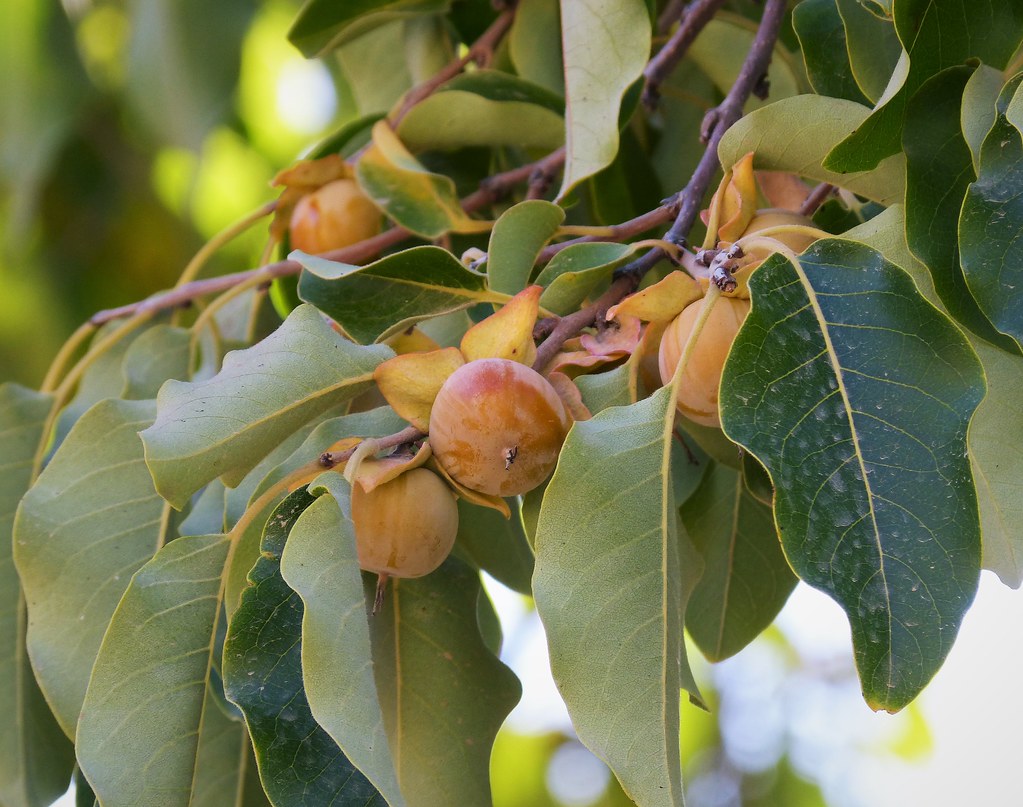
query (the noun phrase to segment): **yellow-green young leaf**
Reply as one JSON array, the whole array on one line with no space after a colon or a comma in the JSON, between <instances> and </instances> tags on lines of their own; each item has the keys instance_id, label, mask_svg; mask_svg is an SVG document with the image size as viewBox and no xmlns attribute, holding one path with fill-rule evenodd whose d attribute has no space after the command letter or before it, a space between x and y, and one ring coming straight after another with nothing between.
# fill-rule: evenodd
<instances>
[{"instance_id":1,"label":"yellow-green young leaf","mask_svg":"<svg viewBox=\"0 0 1023 807\"><path fill-rule=\"evenodd\" d=\"M412 156L386 121L381 121L373 126L373 140L356 165L356 176L363 191L392 219L402 227L425 238L436 238L448 232L478 232L488 230L491 223L472 220L461 208L453 180L446 176L430 172Z\"/></svg>"},{"instance_id":2,"label":"yellow-green young leaf","mask_svg":"<svg viewBox=\"0 0 1023 807\"><path fill-rule=\"evenodd\" d=\"M36 684L25 649L25 606L12 557L12 530L17 504L29 487L34 455L43 436L43 426L52 404L52 397L12 384L2 384L0 388L0 803L7 807L46 807L67 789L73 763L72 747L55 721Z\"/></svg>"},{"instance_id":3,"label":"yellow-green young leaf","mask_svg":"<svg viewBox=\"0 0 1023 807\"><path fill-rule=\"evenodd\" d=\"M1023 405L1019 393L1019 381L1023 376L1023 358L1008 354L973 336L970 341L982 363L987 383L987 394L975 412L969 431L968 443L972 469L977 491L981 523L983 567L995 572L1006 585L1017 588L1023 583L1023 455L1006 436L1023 432ZM884 254L886 258L910 273L923 295L936 306L940 304L927 269L914 258L906 243L902 206L895 206L843 236L863 242Z\"/></svg>"},{"instance_id":4,"label":"yellow-green young leaf","mask_svg":"<svg viewBox=\"0 0 1023 807\"><path fill-rule=\"evenodd\" d=\"M649 55L651 44L651 26L648 8L644 0L589 0L561 4L561 16L566 102L566 159L563 183L557 197L563 198L580 182L595 174L613 161L619 147L619 113L625 91L640 77Z\"/></svg>"},{"instance_id":5,"label":"yellow-green young leaf","mask_svg":"<svg viewBox=\"0 0 1023 807\"><path fill-rule=\"evenodd\" d=\"M224 535L182 537L170 543L134 575L110 623L96 661L78 725L76 744L79 763L103 807L158 805L165 807L188 807L192 799L200 732L203 722L216 627L222 600L222 574L230 543Z\"/></svg>"},{"instance_id":6,"label":"yellow-green young leaf","mask_svg":"<svg viewBox=\"0 0 1023 807\"><path fill-rule=\"evenodd\" d=\"M840 174L824 168L822 163L830 148L871 113L868 108L852 101L816 95L801 95L779 101L755 111L741 119L726 132L719 146L719 158L723 166L731 166L750 150L755 153L754 163L756 170L775 170L790 171L821 182L829 182L885 205L901 202L905 191L905 158L900 155L889 157L871 170L858 173Z\"/></svg>"},{"instance_id":7,"label":"yellow-green young leaf","mask_svg":"<svg viewBox=\"0 0 1023 807\"><path fill-rule=\"evenodd\" d=\"M711 20L691 45L687 55L714 83L722 93L728 93L735 81L756 35L758 24L739 15L722 12ZM768 71L770 98L763 100L751 96L744 108L749 111L797 94L806 85L799 75L798 56L793 56L782 44L776 44Z\"/></svg>"},{"instance_id":8,"label":"yellow-green young leaf","mask_svg":"<svg viewBox=\"0 0 1023 807\"><path fill-rule=\"evenodd\" d=\"M145 467L142 444L137 433L151 424L156 412L155 402L108 399L95 405L81 417L20 505L15 525L15 556L28 604L29 621L27 644L40 684L65 732L73 737L93 664L108 624L132 576L165 542L169 515Z\"/></svg>"},{"instance_id":9,"label":"yellow-green young leaf","mask_svg":"<svg viewBox=\"0 0 1023 807\"><path fill-rule=\"evenodd\" d=\"M423 807L490 804L489 753L500 724L517 701L521 690L513 674L484 647L476 618L479 580L465 565L451 559L437 571L420 579L393 579L380 613L368 617L366 592L372 602L374 579L365 588L358 567L348 485L336 474L323 476L317 484L329 491L299 519L289 539L281 566L287 580L301 595L306 609L302 632L305 687L314 716L387 797L390 804ZM403 798L393 795L397 784Z\"/></svg>"},{"instance_id":10,"label":"yellow-green young leaf","mask_svg":"<svg viewBox=\"0 0 1023 807\"><path fill-rule=\"evenodd\" d=\"M299 284L299 292L303 300L313 304L340 324L347 334L360 343L367 344L397 333L422 320L460 310L481 302L505 302L507 296L487 291L485 276L470 270L448 251L436 246L423 246L404 250L362 267L338 263L295 251L290 256L304 267Z\"/></svg>"},{"instance_id":11,"label":"yellow-green young leaf","mask_svg":"<svg viewBox=\"0 0 1023 807\"><path fill-rule=\"evenodd\" d=\"M277 807L317 807L326 803L340 807L384 807L384 800L367 779L357 770L311 714L303 680L301 629L304 611L301 599L284 581L280 568L281 556L296 521L315 500L304 487L283 500L265 524L260 556L250 573L251 586L245 591L242 602L231 621L225 643L223 670L226 696L243 711L267 794Z\"/></svg>"},{"instance_id":12,"label":"yellow-green young leaf","mask_svg":"<svg viewBox=\"0 0 1023 807\"><path fill-rule=\"evenodd\" d=\"M726 361L720 390L724 433L755 455L770 474L775 487L775 516L788 559L800 577L835 598L849 616L857 666L868 705L895 712L915 697L943 663L977 587L981 555L979 515L966 447L967 426L985 391L980 362L959 329L920 295L910 277L869 247L842 239L821 239L793 262L779 255L766 260L750 279L752 308Z\"/></svg>"},{"instance_id":13,"label":"yellow-green young leaf","mask_svg":"<svg viewBox=\"0 0 1023 807\"><path fill-rule=\"evenodd\" d=\"M188 330L159 323L145 331L129 345L121 364L124 385L120 397L136 400L155 398L162 383L170 378L183 380L189 378L191 334Z\"/></svg>"},{"instance_id":14,"label":"yellow-green young leaf","mask_svg":"<svg viewBox=\"0 0 1023 807\"><path fill-rule=\"evenodd\" d=\"M206 381L195 383L169 381L160 389L156 422L141 433L147 463L159 493L180 510L193 492L219 476L230 486L237 483L276 445L307 422L368 388L376 365L394 354L385 346L358 347L336 333L313 306L299 306L276 332L250 349L229 353L219 374Z\"/></svg>"},{"instance_id":15,"label":"yellow-green young leaf","mask_svg":"<svg viewBox=\"0 0 1023 807\"><path fill-rule=\"evenodd\" d=\"M540 250L554 234L566 217L563 208L543 200L527 200L511 207L501 215L494 226L489 243L487 261L487 275L490 286L493 290L509 294L515 294L527 286Z\"/></svg>"},{"instance_id":16,"label":"yellow-green young leaf","mask_svg":"<svg viewBox=\"0 0 1023 807\"><path fill-rule=\"evenodd\" d=\"M678 525L669 463L675 403L670 385L632 406L608 408L590 420L574 423L543 499L535 541L536 565L533 582L537 609L547 633L552 671L581 740L612 769L628 795L641 807L678 807L682 802L679 744L680 687L690 676L683 643L683 572L680 567Z\"/></svg>"},{"instance_id":17,"label":"yellow-green young leaf","mask_svg":"<svg viewBox=\"0 0 1023 807\"><path fill-rule=\"evenodd\" d=\"M725 465L714 463L704 476L700 486L681 508L681 517L692 543L704 562L704 570L691 595L686 610L686 628L702 652L715 662L733 655L745 647L772 622L785 603L797 581L783 554L770 507L757 500L746 487L740 472Z\"/></svg>"},{"instance_id":18,"label":"yellow-green young leaf","mask_svg":"<svg viewBox=\"0 0 1023 807\"><path fill-rule=\"evenodd\" d=\"M454 150L469 147L487 147L504 146L552 151L564 143L564 102L557 96L545 89L516 76L494 70L480 70L458 76L445 84L434 94L415 105L400 122L396 133L411 151Z\"/></svg>"},{"instance_id":19,"label":"yellow-green young leaf","mask_svg":"<svg viewBox=\"0 0 1023 807\"><path fill-rule=\"evenodd\" d=\"M288 32L288 39L306 56L311 58L329 51L379 26L392 21L445 11L449 5L449 0L362 0L340 4L331 0L307 0Z\"/></svg>"}]
</instances>

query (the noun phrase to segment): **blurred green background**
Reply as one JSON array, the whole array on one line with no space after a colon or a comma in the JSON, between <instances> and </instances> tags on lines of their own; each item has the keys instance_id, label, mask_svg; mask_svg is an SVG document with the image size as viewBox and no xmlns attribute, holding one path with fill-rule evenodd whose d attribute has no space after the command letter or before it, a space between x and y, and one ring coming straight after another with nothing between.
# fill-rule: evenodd
<instances>
[{"instance_id":1,"label":"blurred green background","mask_svg":"<svg viewBox=\"0 0 1023 807\"><path fill-rule=\"evenodd\" d=\"M289 0L7 0L0 11L0 366L0 379L38 385L62 340L95 311L135 301L174 283L190 256L211 236L272 197L269 180L308 146L359 111L338 62L307 62L286 42L285 33L300 3ZM873 718L861 703L846 642L822 657L798 652L784 632L772 630L736 660L713 671L701 666L701 682L714 714L683 704L683 754L691 807L814 807L825 804L820 787L830 792L828 804L859 804L858 797L825 765L846 757L857 742L828 723L835 710L852 709L860 721ZM527 700L497 741L493 767L496 807L626 807L629 803L602 765L575 741L548 674L540 626L528 602L508 592L496 597L506 626L506 658L525 681ZM896 758L914 758L928 750L928 731L913 708L870 743ZM254 266L266 242L266 228L261 225L220 252L207 272L236 271ZM807 752L823 748L820 737L832 738L826 759ZM823 725L806 727L812 716L825 715ZM807 707L807 694L820 697Z\"/></svg>"}]
</instances>

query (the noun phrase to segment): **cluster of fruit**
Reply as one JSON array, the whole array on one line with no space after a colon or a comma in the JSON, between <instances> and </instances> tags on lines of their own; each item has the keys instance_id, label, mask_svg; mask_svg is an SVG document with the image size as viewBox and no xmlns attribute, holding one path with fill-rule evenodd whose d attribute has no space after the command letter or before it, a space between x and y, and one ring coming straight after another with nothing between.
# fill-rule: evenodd
<instances>
[{"instance_id":1,"label":"cluster of fruit","mask_svg":"<svg viewBox=\"0 0 1023 807\"><path fill-rule=\"evenodd\" d=\"M567 348L541 374L531 367L537 355L532 332L539 314L540 286L530 286L464 334L460 348L440 348L418 333L395 346L399 355L377 367L377 404L381 398L426 437L383 460L357 451L344 471L353 487L352 508L360 565L386 582L387 577L419 577L436 569L451 551L459 528L456 496L509 513L503 498L525 494L545 482L553 471L573 419L588 416L575 387L563 373L573 354ZM806 217L785 209L758 209L751 154L726 174L705 216L709 244L699 257L707 266L724 272L724 292L704 322L678 386L677 411L696 424L719 428L718 401L722 369L733 341L750 308L747 277L772 252L802 251L821 234ZM696 322L710 279L697 281L679 270L611 307L607 318L634 336L621 335L614 349L583 351L585 372L635 352L647 392L671 381ZM294 168L288 183L288 229L292 247L315 254L351 245L379 232L381 216L342 167L319 166L311 180Z\"/></svg>"}]
</instances>

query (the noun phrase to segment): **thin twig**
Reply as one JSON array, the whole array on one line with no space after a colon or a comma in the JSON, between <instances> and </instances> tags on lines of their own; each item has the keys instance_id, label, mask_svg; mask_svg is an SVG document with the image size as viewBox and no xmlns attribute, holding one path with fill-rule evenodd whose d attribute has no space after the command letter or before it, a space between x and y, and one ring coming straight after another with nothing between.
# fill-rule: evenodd
<instances>
[{"instance_id":1,"label":"thin twig","mask_svg":"<svg viewBox=\"0 0 1023 807\"><path fill-rule=\"evenodd\" d=\"M540 199L546 194L564 164L566 157L566 151L564 145L537 163L529 179L526 199Z\"/></svg>"},{"instance_id":2,"label":"thin twig","mask_svg":"<svg viewBox=\"0 0 1023 807\"><path fill-rule=\"evenodd\" d=\"M642 97L643 104L649 109L655 109L660 99L659 87L681 60L697 36L710 21L726 0L696 0L684 9L679 27L657 54L651 59L644 70L645 84Z\"/></svg>"},{"instance_id":3,"label":"thin twig","mask_svg":"<svg viewBox=\"0 0 1023 807\"><path fill-rule=\"evenodd\" d=\"M823 182L818 185L809 193L799 209L799 214L807 217L812 216L815 211L820 207L835 190L835 186L829 183Z\"/></svg>"}]
</instances>

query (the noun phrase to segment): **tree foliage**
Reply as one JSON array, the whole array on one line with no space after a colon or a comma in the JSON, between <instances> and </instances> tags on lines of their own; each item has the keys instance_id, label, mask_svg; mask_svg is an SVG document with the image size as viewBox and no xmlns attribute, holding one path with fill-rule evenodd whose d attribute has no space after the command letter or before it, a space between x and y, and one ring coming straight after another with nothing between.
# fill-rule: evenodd
<instances>
[{"instance_id":1,"label":"tree foliage","mask_svg":"<svg viewBox=\"0 0 1023 807\"><path fill-rule=\"evenodd\" d=\"M490 750L522 687L499 657L501 639L481 572L534 599L549 641L551 668L579 735L639 807L682 806L680 702L703 703L686 654L695 647L712 662L737 654L771 624L799 579L829 594L847 613L865 702L893 713L909 705L943 665L986 567L1014 588L1023 580L1022 486L1023 220L1023 7L1011 0L800 0L666 2L524 0L495 8L482 0L307 0L285 35L304 55L329 61L351 109L348 120L275 178L280 195L209 242L171 289L92 317L59 352L40 390L0 385L0 777L0 806L43 807L64 791L75 770L80 802L119 807L382 805L420 807L491 804ZM458 506L452 553L406 575L399 545L389 577L361 572L359 497L421 468L437 475ZM141 119L194 148L235 66L196 58L163 74L159 43L136 42L131 84ZM345 241L345 215L331 220L341 240L310 246L294 225L338 181L379 210L380 228ZM255 269L223 274L212 253L267 219L265 261ZM475 481L525 467L534 431L553 443L541 484L511 489ZM484 364L515 367L497 391L477 389L456 404L453 380ZM235 2L202 32L211 52L249 13ZM431 501L399 501L409 534L431 518ZM175 82L205 87L166 116ZM737 335L714 318L723 308L740 313ZM156 69L160 95L135 85ZM182 6L166 25L192 26Z\"/></svg>"}]
</instances>

